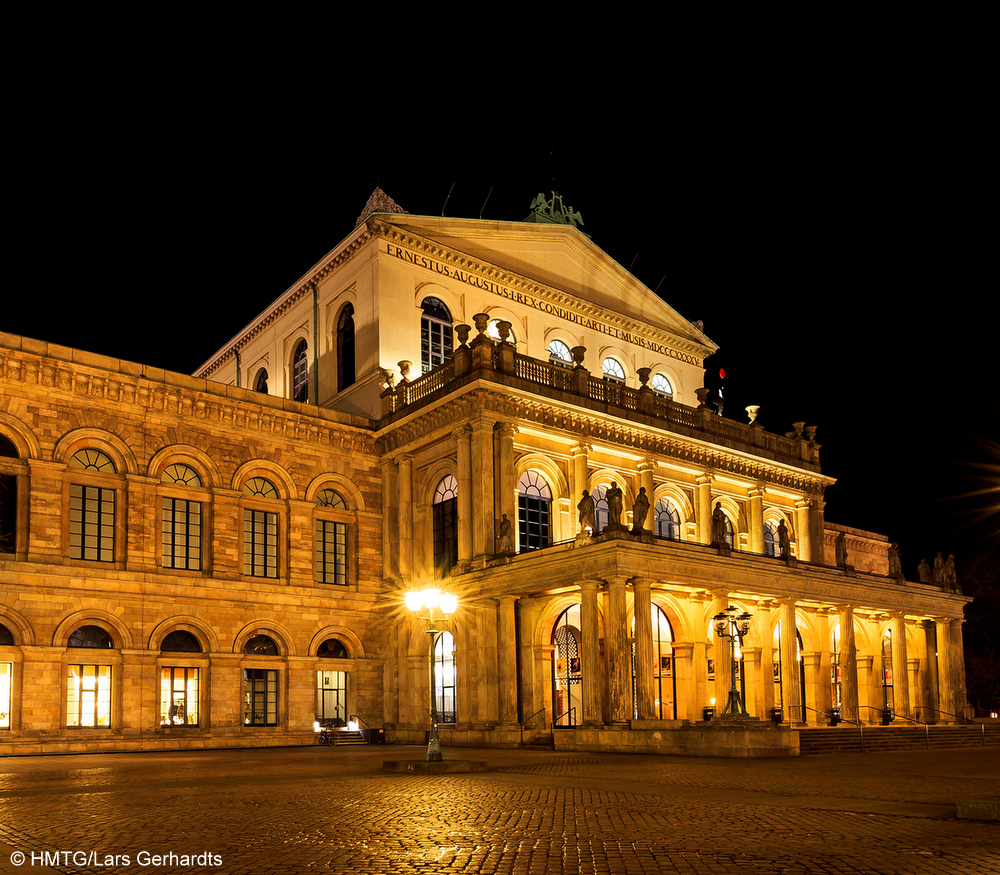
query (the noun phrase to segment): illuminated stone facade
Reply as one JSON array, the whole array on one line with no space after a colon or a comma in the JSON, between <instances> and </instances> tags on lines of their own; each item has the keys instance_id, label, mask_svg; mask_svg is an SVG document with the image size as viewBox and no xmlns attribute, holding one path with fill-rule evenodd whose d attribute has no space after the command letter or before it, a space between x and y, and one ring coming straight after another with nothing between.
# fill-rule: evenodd
<instances>
[{"instance_id":1,"label":"illuminated stone facade","mask_svg":"<svg viewBox=\"0 0 1000 875\"><path fill-rule=\"evenodd\" d=\"M375 213L192 377L0 334L0 753L312 744L315 718L351 717L397 741L423 741L428 711L428 634L401 601L407 590L434 584L458 594L461 606L434 643L444 744L517 744L553 734L556 747L744 754L796 749L796 725L826 723L834 707L847 720L879 723L885 712L949 722L964 706L960 595L890 575L890 546L885 537L824 523L819 448L809 428L791 438L715 416L700 401L704 359L716 346L576 230L564 225L473 221ZM754 615L740 657L738 684L749 712L767 723L778 708L783 729L750 733L733 747L701 721L706 706L724 707L730 686L730 656L711 631L711 618L730 605ZM597 534L580 533L578 506L585 489L597 499ZM623 491L620 528L605 505L612 483ZM641 488L651 505L641 532L632 516ZM713 511L725 536L713 546ZM837 562L838 534L848 560Z\"/></svg>"}]
</instances>

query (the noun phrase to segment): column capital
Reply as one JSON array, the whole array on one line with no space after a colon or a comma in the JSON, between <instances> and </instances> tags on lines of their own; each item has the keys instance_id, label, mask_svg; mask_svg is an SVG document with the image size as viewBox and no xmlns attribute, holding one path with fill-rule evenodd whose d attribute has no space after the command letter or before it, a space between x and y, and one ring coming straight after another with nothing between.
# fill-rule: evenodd
<instances>
[{"instance_id":1,"label":"column capital","mask_svg":"<svg viewBox=\"0 0 1000 875\"><path fill-rule=\"evenodd\" d=\"M513 423L504 421L500 421L493 424L494 431L504 437L510 437L512 438L519 433L519 428Z\"/></svg>"},{"instance_id":2,"label":"column capital","mask_svg":"<svg viewBox=\"0 0 1000 875\"><path fill-rule=\"evenodd\" d=\"M695 480L696 484L701 485L709 485L714 481L714 476L712 472L705 472L700 474L696 475Z\"/></svg>"},{"instance_id":3,"label":"column capital","mask_svg":"<svg viewBox=\"0 0 1000 875\"><path fill-rule=\"evenodd\" d=\"M502 606L508 605L512 605L519 600L520 596L506 595L494 597L495 601Z\"/></svg>"},{"instance_id":4,"label":"column capital","mask_svg":"<svg viewBox=\"0 0 1000 875\"><path fill-rule=\"evenodd\" d=\"M765 491L765 486L762 484L758 484L753 486L748 489L748 493L749 497L754 498L763 498Z\"/></svg>"},{"instance_id":5,"label":"column capital","mask_svg":"<svg viewBox=\"0 0 1000 875\"><path fill-rule=\"evenodd\" d=\"M579 442L570 448L571 455L588 454L593 448L591 444L587 442Z\"/></svg>"},{"instance_id":6,"label":"column capital","mask_svg":"<svg viewBox=\"0 0 1000 875\"><path fill-rule=\"evenodd\" d=\"M457 440L470 437L473 432L473 428L468 422L452 430L451 435Z\"/></svg>"},{"instance_id":7,"label":"column capital","mask_svg":"<svg viewBox=\"0 0 1000 875\"><path fill-rule=\"evenodd\" d=\"M585 579L576 583L580 587L581 591L591 591L596 592L601 582L595 579Z\"/></svg>"},{"instance_id":8,"label":"column capital","mask_svg":"<svg viewBox=\"0 0 1000 875\"><path fill-rule=\"evenodd\" d=\"M636 468L641 472L646 471L654 471L660 465L657 461L651 457L647 457L636 464Z\"/></svg>"},{"instance_id":9,"label":"column capital","mask_svg":"<svg viewBox=\"0 0 1000 875\"><path fill-rule=\"evenodd\" d=\"M634 589L650 589L652 582L652 578L637 577L633 577L628 580L632 585Z\"/></svg>"}]
</instances>

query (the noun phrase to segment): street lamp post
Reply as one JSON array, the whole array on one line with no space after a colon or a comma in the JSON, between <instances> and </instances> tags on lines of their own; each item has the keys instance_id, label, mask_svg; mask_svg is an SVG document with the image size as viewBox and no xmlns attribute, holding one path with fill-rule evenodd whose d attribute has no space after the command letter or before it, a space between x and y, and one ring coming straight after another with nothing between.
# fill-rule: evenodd
<instances>
[{"instance_id":1,"label":"street lamp post","mask_svg":"<svg viewBox=\"0 0 1000 875\"><path fill-rule=\"evenodd\" d=\"M439 618L445 618L457 609L457 597L447 593L443 593L438 589L427 589L419 592L410 592L406 594L405 601L408 609L416 613L419 619L427 620L429 627L427 631L429 638L430 717L430 734L427 753L427 762L441 762L442 757L438 731L438 718L436 696L436 687L434 675L434 645L438 630L435 626L435 611L439 612ZM426 609L429 615L421 617L419 612Z\"/></svg>"},{"instance_id":2,"label":"street lamp post","mask_svg":"<svg viewBox=\"0 0 1000 875\"><path fill-rule=\"evenodd\" d=\"M729 640L730 651L731 685L727 706L722 716L749 716L746 710L737 685L737 646L742 649L743 639L750 627L752 619L752 615L745 611L738 615L738 609L730 606L713 618L714 627L718 636Z\"/></svg>"}]
</instances>

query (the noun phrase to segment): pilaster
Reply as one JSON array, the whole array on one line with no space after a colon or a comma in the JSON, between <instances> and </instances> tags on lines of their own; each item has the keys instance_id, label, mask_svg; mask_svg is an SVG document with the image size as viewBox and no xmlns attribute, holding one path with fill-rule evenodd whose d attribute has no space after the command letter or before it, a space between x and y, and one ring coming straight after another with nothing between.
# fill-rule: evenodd
<instances>
[{"instance_id":1,"label":"pilaster","mask_svg":"<svg viewBox=\"0 0 1000 875\"><path fill-rule=\"evenodd\" d=\"M516 650L517 646L515 630L515 610L516 596L502 596L497 601L497 627L499 723L501 727L514 728L518 727L517 708Z\"/></svg>"},{"instance_id":2,"label":"pilaster","mask_svg":"<svg viewBox=\"0 0 1000 875\"><path fill-rule=\"evenodd\" d=\"M761 485L749 489L749 526L750 548L753 553L764 554L764 536L763 503L764 489Z\"/></svg>"},{"instance_id":3,"label":"pilaster","mask_svg":"<svg viewBox=\"0 0 1000 875\"><path fill-rule=\"evenodd\" d=\"M458 514L458 532L457 557L460 568L468 568L473 554L472 519L474 500L474 493L472 472L473 464L472 439L473 431L469 425L464 425L452 432L457 442L458 494L457 498Z\"/></svg>"},{"instance_id":4,"label":"pilaster","mask_svg":"<svg viewBox=\"0 0 1000 875\"><path fill-rule=\"evenodd\" d=\"M839 607L841 684L842 700L842 716L846 719L859 721L859 678L854 623L854 605L844 605Z\"/></svg>"},{"instance_id":5,"label":"pilaster","mask_svg":"<svg viewBox=\"0 0 1000 875\"><path fill-rule=\"evenodd\" d=\"M695 518L698 542L705 545L712 543L712 517L711 494L712 475L707 473L700 475L696 478L695 497Z\"/></svg>"},{"instance_id":6,"label":"pilaster","mask_svg":"<svg viewBox=\"0 0 1000 875\"><path fill-rule=\"evenodd\" d=\"M598 582L594 580L584 580L579 583L581 594L581 669L583 689L582 694L582 723L586 726L601 724L601 674L599 662L599 626L597 596Z\"/></svg>"},{"instance_id":7,"label":"pilaster","mask_svg":"<svg viewBox=\"0 0 1000 875\"><path fill-rule=\"evenodd\" d=\"M609 722L613 724L623 724L631 718L630 654L628 654L626 620L627 616L625 586L627 578L617 576L606 579L606 625L605 630L609 703Z\"/></svg>"},{"instance_id":8,"label":"pilaster","mask_svg":"<svg viewBox=\"0 0 1000 875\"><path fill-rule=\"evenodd\" d=\"M655 707L655 688L653 672L654 656L653 652L652 611L650 580L641 578L633 578L633 583L635 622L635 665L637 701L636 705L639 719L654 719L658 717Z\"/></svg>"}]
</instances>

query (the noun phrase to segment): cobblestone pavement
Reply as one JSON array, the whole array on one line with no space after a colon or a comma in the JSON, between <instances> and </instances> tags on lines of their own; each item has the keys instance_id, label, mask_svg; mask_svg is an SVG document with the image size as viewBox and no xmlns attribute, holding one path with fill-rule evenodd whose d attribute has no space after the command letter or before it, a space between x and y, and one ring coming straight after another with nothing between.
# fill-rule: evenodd
<instances>
[{"instance_id":1,"label":"cobblestone pavement","mask_svg":"<svg viewBox=\"0 0 1000 875\"><path fill-rule=\"evenodd\" d=\"M445 758L488 761L492 772L437 775L381 772L383 759L424 759L422 748L377 746L14 758L0 759L0 872L37 875L135 872L302 873L510 873L514 875L652 873L838 873L1000 874L1000 824L956 820L956 801L1000 800L1000 748L835 755L769 760L736 760L445 748Z\"/></svg>"}]
</instances>

